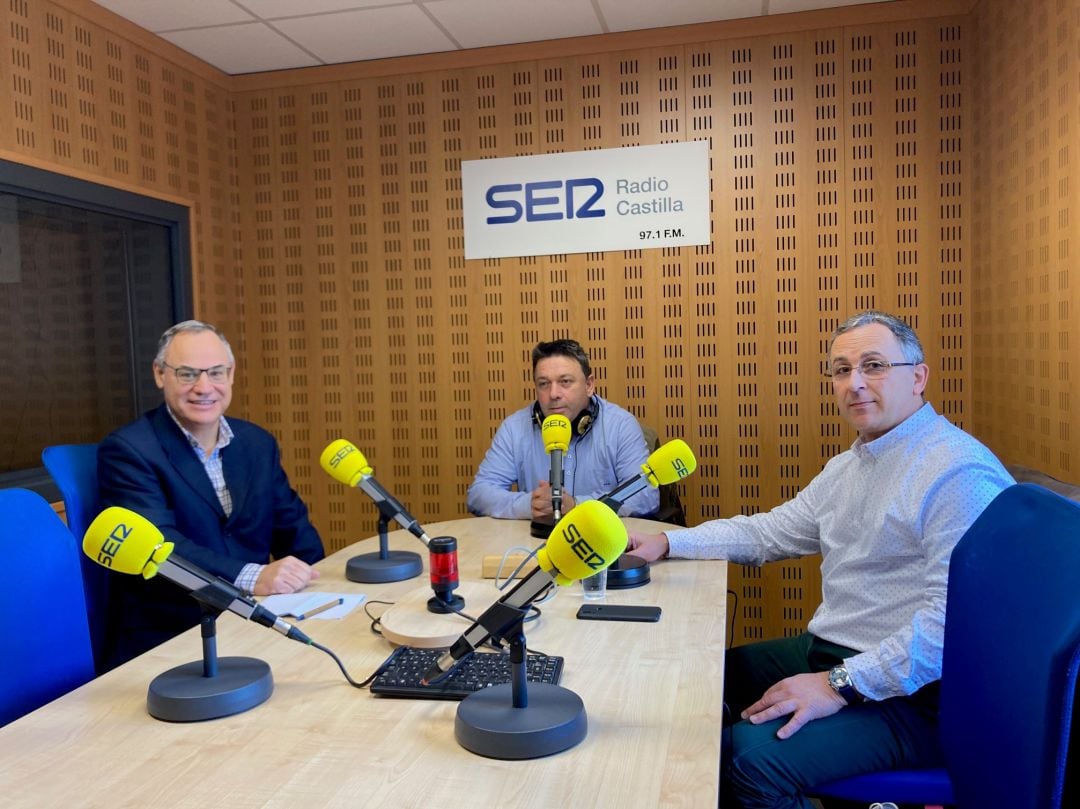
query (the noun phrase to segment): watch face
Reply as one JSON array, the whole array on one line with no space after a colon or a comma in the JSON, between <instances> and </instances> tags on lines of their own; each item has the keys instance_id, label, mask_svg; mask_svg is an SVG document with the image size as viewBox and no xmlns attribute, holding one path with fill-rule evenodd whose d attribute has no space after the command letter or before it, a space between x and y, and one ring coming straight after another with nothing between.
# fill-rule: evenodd
<instances>
[{"instance_id":1,"label":"watch face","mask_svg":"<svg viewBox=\"0 0 1080 809\"><path fill-rule=\"evenodd\" d=\"M830 670L829 675L829 682L832 687L838 691L843 688L851 687L851 680L846 669L840 665Z\"/></svg>"},{"instance_id":2,"label":"watch face","mask_svg":"<svg viewBox=\"0 0 1080 809\"><path fill-rule=\"evenodd\" d=\"M850 705L862 701L862 697L858 694L846 669L843 665L839 665L829 671L828 680L830 687Z\"/></svg>"}]
</instances>

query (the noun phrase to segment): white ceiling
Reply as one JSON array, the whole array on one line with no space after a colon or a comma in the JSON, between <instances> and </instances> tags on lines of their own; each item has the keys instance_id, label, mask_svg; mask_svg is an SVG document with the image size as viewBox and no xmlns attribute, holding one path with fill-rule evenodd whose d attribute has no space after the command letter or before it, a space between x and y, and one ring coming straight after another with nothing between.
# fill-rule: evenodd
<instances>
[{"instance_id":1,"label":"white ceiling","mask_svg":"<svg viewBox=\"0 0 1080 809\"><path fill-rule=\"evenodd\" d=\"M794 12L892 0L94 0L98 4L126 18L228 74L241 74L483 47Z\"/></svg>"}]
</instances>

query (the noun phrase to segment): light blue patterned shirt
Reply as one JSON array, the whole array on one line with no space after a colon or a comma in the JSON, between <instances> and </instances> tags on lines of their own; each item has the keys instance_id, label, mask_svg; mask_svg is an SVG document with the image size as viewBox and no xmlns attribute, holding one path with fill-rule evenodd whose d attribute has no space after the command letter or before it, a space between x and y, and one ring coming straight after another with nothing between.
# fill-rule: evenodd
<instances>
[{"instance_id":1,"label":"light blue patterned shirt","mask_svg":"<svg viewBox=\"0 0 1080 809\"><path fill-rule=\"evenodd\" d=\"M232 513L232 499L224 478L221 450L230 444L234 437L232 430L224 416L220 417L218 441L210 453L205 452L194 435L185 429L170 409L166 407L169 414L180 429L202 464L214 489L220 504L227 517ZM247 563L241 570L233 584L246 592L253 592L256 581L264 566L257 563Z\"/></svg>"},{"instance_id":2,"label":"light blue patterned shirt","mask_svg":"<svg viewBox=\"0 0 1080 809\"><path fill-rule=\"evenodd\" d=\"M474 514L509 519L528 519L532 516L531 493L541 481L549 481L551 465L540 429L533 416L533 409L531 405L508 416L499 427L468 491L467 500L469 510ZM621 483L638 475L650 452L637 419L627 411L596 396L599 405L597 418L585 435L573 437L564 456L564 491L573 495L576 503L601 497ZM625 516L649 515L659 508L659 491L649 486L626 501L618 512Z\"/></svg>"},{"instance_id":3,"label":"light blue patterned shirt","mask_svg":"<svg viewBox=\"0 0 1080 809\"><path fill-rule=\"evenodd\" d=\"M822 600L809 623L809 630L818 637L862 652L844 662L859 693L876 700L908 694L940 678L949 561L954 546L987 505L1014 481L990 450L925 404L917 412L875 441L856 440L850 449L835 457L795 498L766 513L708 522L692 529L667 531L671 557L720 558L749 565L821 553Z\"/></svg>"}]
</instances>

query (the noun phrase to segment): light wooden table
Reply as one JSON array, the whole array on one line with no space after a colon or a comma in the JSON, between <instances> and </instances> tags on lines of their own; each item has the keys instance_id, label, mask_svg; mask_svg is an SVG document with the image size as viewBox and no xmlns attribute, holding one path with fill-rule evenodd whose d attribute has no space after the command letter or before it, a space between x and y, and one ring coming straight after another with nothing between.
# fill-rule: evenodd
<instances>
[{"instance_id":1,"label":"light wooden table","mask_svg":"<svg viewBox=\"0 0 1080 809\"><path fill-rule=\"evenodd\" d=\"M521 761L490 760L466 751L454 740L455 701L380 699L348 685L329 656L227 613L218 620L218 654L258 657L271 664L276 688L267 702L243 714L199 723L172 724L152 719L146 712L146 688L155 674L202 656L196 628L0 730L0 794L4 807L312 807L619 807L716 807L718 791L727 569L725 563L676 560L652 565L652 583L637 589L608 591L608 602L661 605L664 613L657 624L577 621L581 587L562 588L527 631L529 647L566 657L562 685L582 696L588 716L588 736L577 747L546 758ZM393 650L388 642L372 633L362 606L340 621L307 620L300 625L315 640L334 650L357 681L366 678ZM462 580L479 579L482 557L516 544L537 545L524 522L473 518L428 525L427 534L457 536ZM375 540L352 546L325 559L313 590L366 593L370 600L394 600L427 586L427 553L412 535L397 530L390 535L390 548L423 552L425 575L403 582L376 585L351 583L343 577L346 559L378 548ZM470 599L465 610L476 616L499 596L492 585L488 600ZM631 528L660 530L660 524L629 518Z\"/></svg>"}]
</instances>

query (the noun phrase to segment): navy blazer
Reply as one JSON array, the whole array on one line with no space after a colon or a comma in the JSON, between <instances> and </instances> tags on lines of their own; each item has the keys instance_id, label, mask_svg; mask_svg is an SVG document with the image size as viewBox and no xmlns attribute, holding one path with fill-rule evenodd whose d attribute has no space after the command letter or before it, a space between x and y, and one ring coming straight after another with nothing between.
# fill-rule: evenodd
<instances>
[{"instance_id":1,"label":"navy blazer","mask_svg":"<svg viewBox=\"0 0 1080 809\"><path fill-rule=\"evenodd\" d=\"M232 500L232 513L226 517L203 465L163 404L105 438L98 447L98 474L102 506L119 505L142 515L175 544L175 554L232 583L246 563L264 564L290 554L311 564L325 557L322 542L308 515L307 508L290 485L281 463L278 443L270 433L250 422L228 417L235 438L222 450L222 469ZM200 606L177 585L164 580L118 575L111 581L110 625L116 632L114 663L135 655L199 622Z\"/></svg>"}]
</instances>

